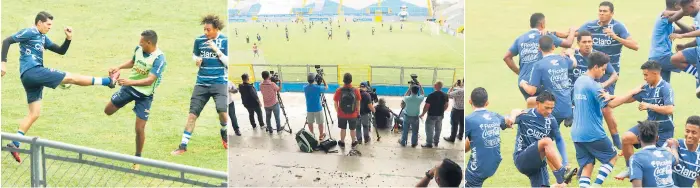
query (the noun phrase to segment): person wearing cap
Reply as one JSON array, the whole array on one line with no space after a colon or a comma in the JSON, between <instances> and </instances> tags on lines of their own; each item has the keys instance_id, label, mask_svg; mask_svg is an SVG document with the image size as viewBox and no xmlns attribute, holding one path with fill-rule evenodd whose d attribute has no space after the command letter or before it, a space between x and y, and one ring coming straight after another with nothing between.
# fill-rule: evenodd
<instances>
[{"instance_id":1,"label":"person wearing cap","mask_svg":"<svg viewBox=\"0 0 700 188\"><path fill-rule=\"evenodd\" d=\"M411 140L411 147L416 147L418 144L419 118L420 112L420 106L425 98L425 92L419 82L418 84L410 87L406 92L401 105L405 105L404 111L400 113L404 116L404 121L402 127L402 132L400 141L400 145L405 147L407 144L407 136L410 128L412 133Z\"/></svg>"},{"instance_id":2,"label":"person wearing cap","mask_svg":"<svg viewBox=\"0 0 700 188\"><path fill-rule=\"evenodd\" d=\"M371 141L370 134L370 130L372 115L372 113L376 112L373 104L371 95L368 92L368 82L360 82L360 94L361 98L360 105L360 126L357 127L356 132L358 143L362 144L363 139L364 137L364 143L368 143Z\"/></svg>"},{"instance_id":3,"label":"person wearing cap","mask_svg":"<svg viewBox=\"0 0 700 188\"><path fill-rule=\"evenodd\" d=\"M325 81L321 76L321 78L323 85L318 84L314 84L316 77L316 73L309 73L307 77L308 84L304 86L304 91L306 102L306 106L307 112L306 121L308 128L311 133L315 135L313 127L314 122L318 124L319 134L319 141L321 141L325 138L325 134L323 129L324 121L324 115L323 108L321 100L321 94L327 90L328 86Z\"/></svg>"},{"instance_id":4,"label":"person wearing cap","mask_svg":"<svg viewBox=\"0 0 700 188\"><path fill-rule=\"evenodd\" d=\"M234 131L236 136L241 136L236 116L235 108L235 104L233 100L233 95L237 93L238 93L238 89L235 86L231 81L228 81L228 107L228 111L229 119L232 125Z\"/></svg>"},{"instance_id":5,"label":"person wearing cap","mask_svg":"<svg viewBox=\"0 0 700 188\"><path fill-rule=\"evenodd\" d=\"M262 110L261 106L262 104L258 96L257 91L254 85L249 82L249 75L244 73L241 77L243 83L238 85L238 89L241 96L242 103L247 110L249 115L249 121L253 128L256 128L255 116L257 113L257 118L261 129L265 129L265 124L263 120Z\"/></svg>"},{"instance_id":6,"label":"person wearing cap","mask_svg":"<svg viewBox=\"0 0 700 188\"><path fill-rule=\"evenodd\" d=\"M359 115L360 104L361 98L359 89L352 87L352 75L349 73L345 73L343 77L343 81L344 85L340 88L337 89L334 95L334 102L336 110L338 117L338 126L341 130L340 135L340 139L338 142L338 146L345 149L345 144L346 130L350 128L351 142L352 149L354 149L358 143L356 139L356 134L355 130L356 128ZM344 99L351 99L355 101L353 105L347 104L343 104Z\"/></svg>"}]
</instances>

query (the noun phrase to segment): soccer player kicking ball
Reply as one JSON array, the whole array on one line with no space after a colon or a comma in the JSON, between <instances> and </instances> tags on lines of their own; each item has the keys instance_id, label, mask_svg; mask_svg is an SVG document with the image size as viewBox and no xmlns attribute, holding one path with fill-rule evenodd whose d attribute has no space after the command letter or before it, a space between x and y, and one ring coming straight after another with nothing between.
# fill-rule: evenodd
<instances>
[{"instance_id":1,"label":"soccer player kicking ball","mask_svg":"<svg viewBox=\"0 0 700 188\"><path fill-rule=\"evenodd\" d=\"M696 77L696 96L700 99L700 79L697 70L698 63L700 59L700 50L698 48L700 41L700 25L695 24L695 28L687 28L681 27L681 29L689 32L682 34L673 33L669 36L671 40L686 38L694 38L696 39L686 44L677 44L676 47L677 51L682 51L678 52L671 57L671 62L675 67ZM681 10L669 18L669 20L679 20L684 16L691 16L697 24L700 20L700 15L697 14L700 12L700 7L695 0L680 0Z\"/></svg>"},{"instance_id":2,"label":"soccer player kicking ball","mask_svg":"<svg viewBox=\"0 0 700 188\"><path fill-rule=\"evenodd\" d=\"M643 122L638 122L638 127L640 135L640 140L643 146L643 149L634 154L630 162L631 164L631 169L630 178L633 187L674 187L673 168L679 161L668 148L657 147L656 144L659 140L658 131L658 122L647 120ZM671 147L678 147L675 145Z\"/></svg>"},{"instance_id":3,"label":"soccer player kicking ball","mask_svg":"<svg viewBox=\"0 0 700 188\"><path fill-rule=\"evenodd\" d=\"M520 87L530 95L535 95L541 85L541 91L548 91L555 95L556 101L552 114L556 120L557 127L560 127L562 122L573 117L571 96L572 86L568 77L568 72L577 66L575 61L562 56L553 54L555 46L551 37L547 36L542 36L539 40L539 49L544 57L541 60L537 61L532 69L529 81L521 80ZM566 152L566 146L563 138L560 133L553 138L556 143L559 153L562 157L563 164L566 166L568 163ZM534 107L536 97L530 97L528 100L528 108ZM532 100L532 105L529 104Z\"/></svg>"},{"instance_id":4,"label":"soccer player kicking ball","mask_svg":"<svg viewBox=\"0 0 700 188\"><path fill-rule=\"evenodd\" d=\"M10 45L14 43L19 43L19 48L20 78L27 97L29 112L20 122L17 132L18 135L25 135L35 121L39 118L42 104L41 101L43 88L48 87L54 89L60 85L71 84L82 86L100 85L114 88L117 80L118 75L113 74L108 77L93 77L69 73L54 69L44 67L43 60L43 56L44 48L62 55L66 53L71 43L73 31L71 27L66 27L64 30L66 37L63 43L59 46L51 41L46 35L50 30L52 26L54 17L47 12L42 11L37 14L35 18L34 27L23 29L11 36L3 40L1 55L1 76L6 75L6 70L5 66ZM12 141L7 147L14 148L19 148L20 143L16 141ZM14 158L18 162L22 162L18 152L11 152Z\"/></svg>"},{"instance_id":5,"label":"soccer player kicking ball","mask_svg":"<svg viewBox=\"0 0 700 188\"><path fill-rule=\"evenodd\" d=\"M553 124L557 121L552 114L555 104L555 97L547 91L543 91L537 98L537 107L524 110L520 115L508 117L513 124L518 124L518 129L516 136L515 150L513 154L515 165L519 172L527 176L530 180L530 186L537 187L549 186L549 175L547 172L547 165L551 169L557 183L554 187L565 187L570 181L573 176L577 172L576 168L571 170L562 164L561 158L551 138L555 137L560 134L557 124Z\"/></svg>"},{"instance_id":6,"label":"soccer player kicking ball","mask_svg":"<svg viewBox=\"0 0 700 188\"><path fill-rule=\"evenodd\" d=\"M603 113L603 108L615 108L631 99L632 94L636 94L640 90L629 92L632 93L622 97L616 97L607 93L596 80L602 77L610 59L605 53L595 51L588 56L588 71L579 77L574 84L574 102L576 105L574 112L573 125L571 131L571 136L575 146L576 156L578 163L582 169L579 180L580 187L589 187L595 159L602 163L596 179L594 183L598 185L602 185L604 181L611 172L617 159L617 152L615 148L622 148L618 134L617 128L608 123L608 127L613 139L613 144L607 137L602 125Z\"/></svg>"},{"instance_id":7,"label":"soccer player kicking ball","mask_svg":"<svg viewBox=\"0 0 700 188\"><path fill-rule=\"evenodd\" d=\"M465 133L466 134L465 153L471 150L471 154L468 162L466 168L465 178L466 182L465 187L481 187L486 179L494 175L502 160L500 149L500 131L512 127L513 122L496 113L487 110L488 102L488 93L484 88L478 87L472 91L469 102L474 110L473 113L469 114L465 119L467 125ZM511 111L511 118L522 113L518 110Z\"/></svg>"},{"instance_id":8,"label":"soccer player kicking ball","mask_svg":"<svg viewBox=\"0 0 700 188\"><path fill-rule=\"evenodd\" d=\"M647 120L658 123L658 133L659 139L655 146L661 147L667 139L673 138L674 132L673 116L674 106L673 99L674 95L670 84L661 78L661 64L653 60L649 60L640 67L643 71L644 79L647 83L641 87L641 92L633 95L627 102L639 101L639 111L646 110L648 115ZM635 148L637 149L641 148L639 141L640 131L638 125L633 127L623 135L622 142L623 146L622 151L628 168L631 165L629 160L633 153ZM614 178L621 180L629 176L629 170L624 170Z\"/></svg>"},{"instance_id":9,"label":"soccer player kicking ball","mask_svg":"<svg viewBox=\"0 0 700 188\"><path fill-rule=\"evenodd\" d=\"M157 48L157 42L158 38L156 32L152 30L147 30L141 33L141 38L138 46L135 50L131 60L109 70L110 74L116 75L120 75L120 70L131 68L131 73L128 78L122 78L118 79L118 83L122 86L120 90L113 94L110 101L106 106L104 111L108 116L113 114L130 102L135 101L133 110L136 115L136 121L135 125L136 135L136 151L135 156L141 157L142 152L145 141L145 128L149 115L155 89L159 86L166 66L165 56L163 52ZM140 165L134 163L133 169L138 170Z\"/></svg>"},{"instance_id":10,"label":"soccer player kicking ball","mask_svg":"<svg viewBox=\"0 0 700 188\"><path fill-rule=\"evenodd\" d=\"M191 97L189 114L181 142L177 149L172 152L173 155L180 155L187 151L187 146L194 130L196 120L210 98L213 98L219 118L221 128L220 133L223 147L228 149L227 138L227 131L226 126L228 121L227 112L228 93L227 90L227 66L228 62L227 51L227 37L218 32L224 27L222 20L217 16L209 15L202 19L201 24L204 25L204 35L195 39L193 53L193 57L199 69L195 86Z\"/></svg>"},{"instance_id":11,"label":"soccer player kicking ball","mask_svg":"<svg viewBox=\"0 0 700 188\"><path fill-rule=\"evenodd\" d=\"M700 181L699 175L700 171L700 155L698 152L698 142L700 139L700 116L695 115L689 117L686 122L685 129L685 139L671 139L667 140L666 145L671 151L680 161L673 168L673 180L676 187L693 187L693 184Z\"/></svg>"}]
</instances>

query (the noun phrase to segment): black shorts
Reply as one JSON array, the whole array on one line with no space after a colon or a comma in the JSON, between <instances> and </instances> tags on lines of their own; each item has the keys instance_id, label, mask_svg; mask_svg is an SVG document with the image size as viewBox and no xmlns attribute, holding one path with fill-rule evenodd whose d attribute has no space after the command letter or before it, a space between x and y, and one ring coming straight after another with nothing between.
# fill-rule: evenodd
<instances>
[{"instance_id":1,"label":"black shorts","mask_svg":"<svg viewBox=\"0 0 700 188\"><path fill-rule=\"evenodd\" d=\"M199 116L204 107L211 97L213 98L216 106L217 113L227 112L228 103L227 86L226 84L214 84L209 86L199 85L195 85L192 95L190 103L190 113Z\"/></svg>"},{"instance_id":2,"label":"black shorts","mask_svg":"<svg viewBox=\"0 0 700 188\"><path fill-rule=\"evenodd\" d=\"M358 122L358 118L353 118L349 119L343 118L338 117L338 127L341 129L346 129L355 130Z\"/></svg>"}]
</instances>

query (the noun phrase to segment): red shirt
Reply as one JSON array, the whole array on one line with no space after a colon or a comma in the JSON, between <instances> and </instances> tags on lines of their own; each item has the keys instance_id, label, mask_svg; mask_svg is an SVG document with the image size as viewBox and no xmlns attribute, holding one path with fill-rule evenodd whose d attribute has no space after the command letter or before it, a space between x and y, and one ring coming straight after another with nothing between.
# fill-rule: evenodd
<instances>
[{"instance_id":1,"label":"red shirt","mask_svg":"<svg viewBox=\"0 0 700 188\"><path fill-rule=\"evenodd\" d=\"M339 104L341 93L341 89L344 88L353 88L355 95L357 103L361 101L361 95L359 89L351 87L353 86L351 84L347 84L342 87L343 88L338 88L335 93L334 96L334 101ZM358 118L359 114L360 105L356 105L356 107L355 111L351 114L347 114L343 112L339 109L339 105L336 105L336 110L339 118L350 119L354 118Z\"/></svg>"}]
</instances>

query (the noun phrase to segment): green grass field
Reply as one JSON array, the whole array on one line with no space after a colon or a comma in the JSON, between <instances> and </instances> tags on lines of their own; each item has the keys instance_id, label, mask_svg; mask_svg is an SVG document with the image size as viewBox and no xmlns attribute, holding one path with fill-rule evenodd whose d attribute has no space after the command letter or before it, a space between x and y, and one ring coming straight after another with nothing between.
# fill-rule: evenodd
<instances>
[{"instance_id":1,"label":"green grass field","mask_svg":"<svg viewBox=\"0 0 700 188\"><path fill-rule=\"evenodd\" d=\"M182 156L171 156L170 152L178 147L189 110L189 101L196 77L197 68L191 58L191 54L194 38L202 34L201 17L207 14L215 14L226 20L226 0L184 1L109 1L99 2L70 0L66 1L7 1L2 3L2 38L8 37L21 29L33 26L34 17L40 11L48 11L55 16L53 27L47 36L60 45L65 36L62 30L65 26L72 26L74 30L73 41L66 55L61 56L47 50L44 57L44 66L76 74L105 77L108 69L130 59L139 41L141 31L148 29L154 29L159 36L158 45L167 56L167 68L164 73L162 83L156 91L146 132L146 140L143 157L222 171L226 171L226 153L221 144L218 119L212 101L208 104L199 119L187 152ZM104 115L103 110L113 94L119 90L105 87L84 87L74 86L68 90L44 88L41 116L26 135L131 155L135 152L134 131L135 115L132 111L133 103L129 104L112 116ZM7 73L2 81L2 132L15 133L20 121L28 112L25 94L20 80L18 60L18 44L10 48L7 65ZM15 166L16 162L2 163L3 169ZM130 70L122 70L123 78ZM26 143L22 148L29 148Z\"/></svg>"},{"instance_id":2,"label":"green grass field","mask_svg":"<svg viewBox=\"0 0 700 188\"><path fill-rule=\"evenodd\" d=\"M525 104L517 88L517 76L510 71L502 60L504 54L516 38L529 29L529 16L536 12L545 13L547 30L565 31L570 27L580 27L584 22L597 19L597 10L599 1L546 1L524 0L515 2L509 1L470 1L466 5L467 19L466 28L466 59L467 91L477 87L485 87L489 94L489 109L501 113L506 113L515 108L524 108ZM616 93L624 93L644 82L639 66L647 60L650 44L651 33L655 19L665 7L664 1L618 1L613 1L615 8L615 19L623 22L640 47L639 51L624 49L621 61L621 77L617 85ZM673 74L672 83L675 93L675 137L683 137L685 120L688 116L700 114L700 108L696 108L700 101L694 95L694 79L688 74ZM501 151L503 160L496 174L485 182L484 186L510 187L515 186L528 186L529 182L526 176L518 173L512 161L512 155L514 148L515 129L501 131ZM637 111L637 102L617 107L614 112L618 122L618 131L623 134L638 121L646 119L646 112ZM612 177L624 169L624 160L621 156L615 165L613 172L606 180L604 186L632 186L628 181L617 181ZM570 135L570 128L561 128L567 147L568 159L573 166L577 166L573 144ZM692 26L692 21L686 17L683 22ZM577 181L573 181L573 186L579 185ZM597 165L592 177L597 174ZM494 9L485 9L481 7L494 7Z\"/></svg>"},{"instance_id":3,"label":"green grass field","mask_svg":"<svg viewBox=\"0 0 700 188\"><path fill-rule=\"evenodd\" d=\"M457 77L462 78L463 56L463 41L453 36L444 34L438 35L431 35L430 28L426 25L421 34L420 27L423 23L415 22L406 22L402 31L398 22L393 23L385 22L383 28L380 23L356 22L341 22L341 29L334 21L333 26L333 40L328 40L327 30L323 27L328 26L328 22L323 23L315 22L311 29L304 33L302 24L288 23L278 23L264 23L269 29L262 28L263 23L230 23L230 64L243 64L328 65L358 65L426 67L459 68ZM398 84L399 76L399 69L376 69L373 74L374 83L385 83ZM284 80L305 80L305 68L283 69L287 76ZM426 81L432 77L432 70L406 72L405 80L410 79L408 75L413 72ZM253 43L258 43L256 37L259 32L262 38L262 44L258 44L260 51L260 58L253 56L252 47ZM439 79L451 81L453 76L451 71L440 72ZM285 40L284 25L288 27L290 35L290 41ZM346 29L352 33L349 41L346 36ZM249 44L244 40L247 34L251 40ZM393 32L389 32L389 24L393 24ZM371 34L372 27L376 28L375 35ZM234 28L238 28L238 37L236 37ZM232 72L232 78L240 75ZM288 75L293 72L292 76Z\"/></svg>"}]
</instances>

